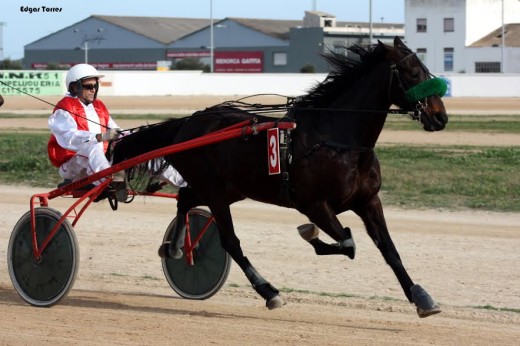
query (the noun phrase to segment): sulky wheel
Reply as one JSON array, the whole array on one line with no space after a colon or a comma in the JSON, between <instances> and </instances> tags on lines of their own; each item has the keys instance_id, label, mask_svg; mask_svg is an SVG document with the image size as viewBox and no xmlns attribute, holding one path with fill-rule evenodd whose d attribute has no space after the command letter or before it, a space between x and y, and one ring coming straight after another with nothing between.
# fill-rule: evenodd
<instances>
[{"instance_id":1,"label":"sulky wheel","mask_svg":"<svg viewBox=\"0 0 520 346\"><path fill-rule=\"evenodd\" d=\"M79 248L72 226L66 218L38 260L33 255L31 224L31 212L23 215L15 226L11 235L8 247L8 263L9 273L14 287L19 295L29 304L40 307L49 307L57 303L67 295L74 283L79 263ZM56 210L46 207L35 208L35 220L37 239L37 244L42 244L46 237L61 218L61 214Z\"/></svg>"},{"instance_id":2,"label":"sulky wheel","mask_svg":"<svg viewBox=\"0 0 520 346\"><path fill-rule=\"evenodd\" d=\"M185 255L178 259L175 259L170 257L162 258L162 267L167 280L174 291L182 297L189 299L207 299L214 295L224 284L230 271L231 259L227 252L222 248L216 223L213 221L200 240L193 251L193 256L194 264L190 265L186 259ZM191 240L194 242L212 215L207 211L202 209L194 208L189 211L190 232ZM176 217L168 227L164 237L163 242L171 240L171 233L175 228L177 221Z\"/></svg>"}]
</instances>

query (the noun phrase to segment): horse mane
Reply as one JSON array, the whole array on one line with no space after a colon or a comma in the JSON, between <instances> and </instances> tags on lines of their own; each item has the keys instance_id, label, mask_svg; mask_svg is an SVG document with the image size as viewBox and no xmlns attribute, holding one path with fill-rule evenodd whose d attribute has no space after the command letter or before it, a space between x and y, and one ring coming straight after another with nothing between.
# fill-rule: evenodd
<instances>
[{"instance_id":1,"label":"horse mane","mask_svg":"<svg viewBox=\"0 0 520 346\"><path fill-rule=\"evenodd\" d=\"M336 53L332 51L321 55L331 65L332 70L323 82L317 84L311 88L307 95L303 96L301 101L297 102L297 106L314 107L323 107L329 104L337 98L337 94L342 91L351 86L377 64L385 58L385 51L381 44L377 44L365 46L355 44L347 48L346 53L342 54Z\"/></svg>"}]
</instances>

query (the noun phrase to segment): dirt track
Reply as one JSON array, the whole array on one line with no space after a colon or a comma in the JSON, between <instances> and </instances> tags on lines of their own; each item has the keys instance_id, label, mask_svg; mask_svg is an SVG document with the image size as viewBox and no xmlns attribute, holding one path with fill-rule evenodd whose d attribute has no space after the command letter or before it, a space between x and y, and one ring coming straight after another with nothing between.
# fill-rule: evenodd
<instances>
[{"instance_id":1,"label":"dirt track","mask_svg":"<svg viewBox=\"0 0 520 346\"><path fill-rule=\"evenodd\" d=\"M232 345L274 344L285 345L516 345L520 337L520 313L473 308L488 305L499 308L520 309L520 215L470 212L385 210L391 233L409 274L441 304L444 313L419 320L413 306L406 302L395 277L365 232L358 218L349 213L341 215L342 224L352 227L359 251L354 261L341 257L316 257L310 247L296 234L295 226L307 221L294 211L247 201L239 203L233 208L237 232L245 252L257 269L278 288L287 288L282 295L288 304L280 309L269 312L249 286L241 271L234 264L225 287L208 301L193 301L177 298L164 278L156 249L175 210L173 201L141 198L113 213L105 202L93 205L75 228L81 249L79 274L73 290L63 302L49 309L40 309L29 306L18 297L11 285L6 264L8 238L15 223L28 209L29 197L42 189L0 186L0 207L2 211L0 241L0 345L114 344L123 345L203 344ZM71 199L51 200L51 206L61 210L70 205ZM334 297L321 293L339 293L353 297ZM397 137L406 142L405 133Z\"/></svg>"}]
</instances>

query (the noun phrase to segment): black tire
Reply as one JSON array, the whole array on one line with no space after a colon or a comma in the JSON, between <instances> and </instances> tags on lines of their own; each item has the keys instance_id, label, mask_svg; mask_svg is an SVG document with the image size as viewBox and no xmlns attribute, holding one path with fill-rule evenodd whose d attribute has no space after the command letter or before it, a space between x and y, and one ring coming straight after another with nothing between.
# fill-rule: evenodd
<instances>
[{"instance_id":1,"label":"black tire","mask_svg":"<svg viewBox=\"0 0 520 346\"><path fill-rule=\"evenodd\" d=\"M79 263L79 248L73 228L69 221L65 219L43 253L40 260L36 261L33 255L33 251L31 227L31 213L27 212L20 219L15 226L11 235L8 247L8 268L10 277L15 289L22 299L33 306L42 307L49 307L58 303L67 295L74 283ZM48 207L35 208L35 216L37 239L38 244L41 244L61 217L61 213Z\"/></svg>"},{"instance_id":2,"label":"black tire","mask_svg":"<svg viewBox=\"0 0 520 346\"><path fill-rule=\"evenodd\" d=\"M229 274L231 263L231 258L221 245L216 223L213 221L201 239L197 247L193 250L194 260L194 265L189 265L184 255L180 259L166 258L162 258L162 267L167 280L174 291L183 298L201 300L209 298L219 291L224 284ZM190 235L193 242L212 215L204 209L192 208L189 213L190 227ZM167 228L163 241L170 241L171 233L174 229L178 219L176 217Z\"/></svg>"}]
</instances>

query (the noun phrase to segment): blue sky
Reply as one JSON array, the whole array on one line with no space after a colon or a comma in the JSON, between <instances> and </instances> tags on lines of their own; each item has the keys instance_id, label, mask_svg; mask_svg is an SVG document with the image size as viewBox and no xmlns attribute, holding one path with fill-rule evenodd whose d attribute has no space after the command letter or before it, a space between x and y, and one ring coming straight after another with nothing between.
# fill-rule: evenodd
<instances>
[{"instance_id":1,"label":"blue sky","mask_svg":"<svg viewBox=\"0 0 520 346\"><path fill-rule=\"evenodd\" d=\"M316 9L336 16L338 21L369 21L369 8L370 0L193 0L186 1L172 0L85 0L2 0L0 12L0 22L3 22L3 41L0 42L3 46L3 58L22 59L24 46L40 38L55 32L93 15L148 16L195 18L208 18L208 25L210 16L210 4L212 3L214 20L229 17L285 19L302 19L306 10ZM404 0L371 0L372 6L372 22L381 22L404 23ZM50 8L61 8L61 12L42 12L42 6ZM28 13L25 8L38 8L39 12Z\"/></svg>"}]
</instances>

